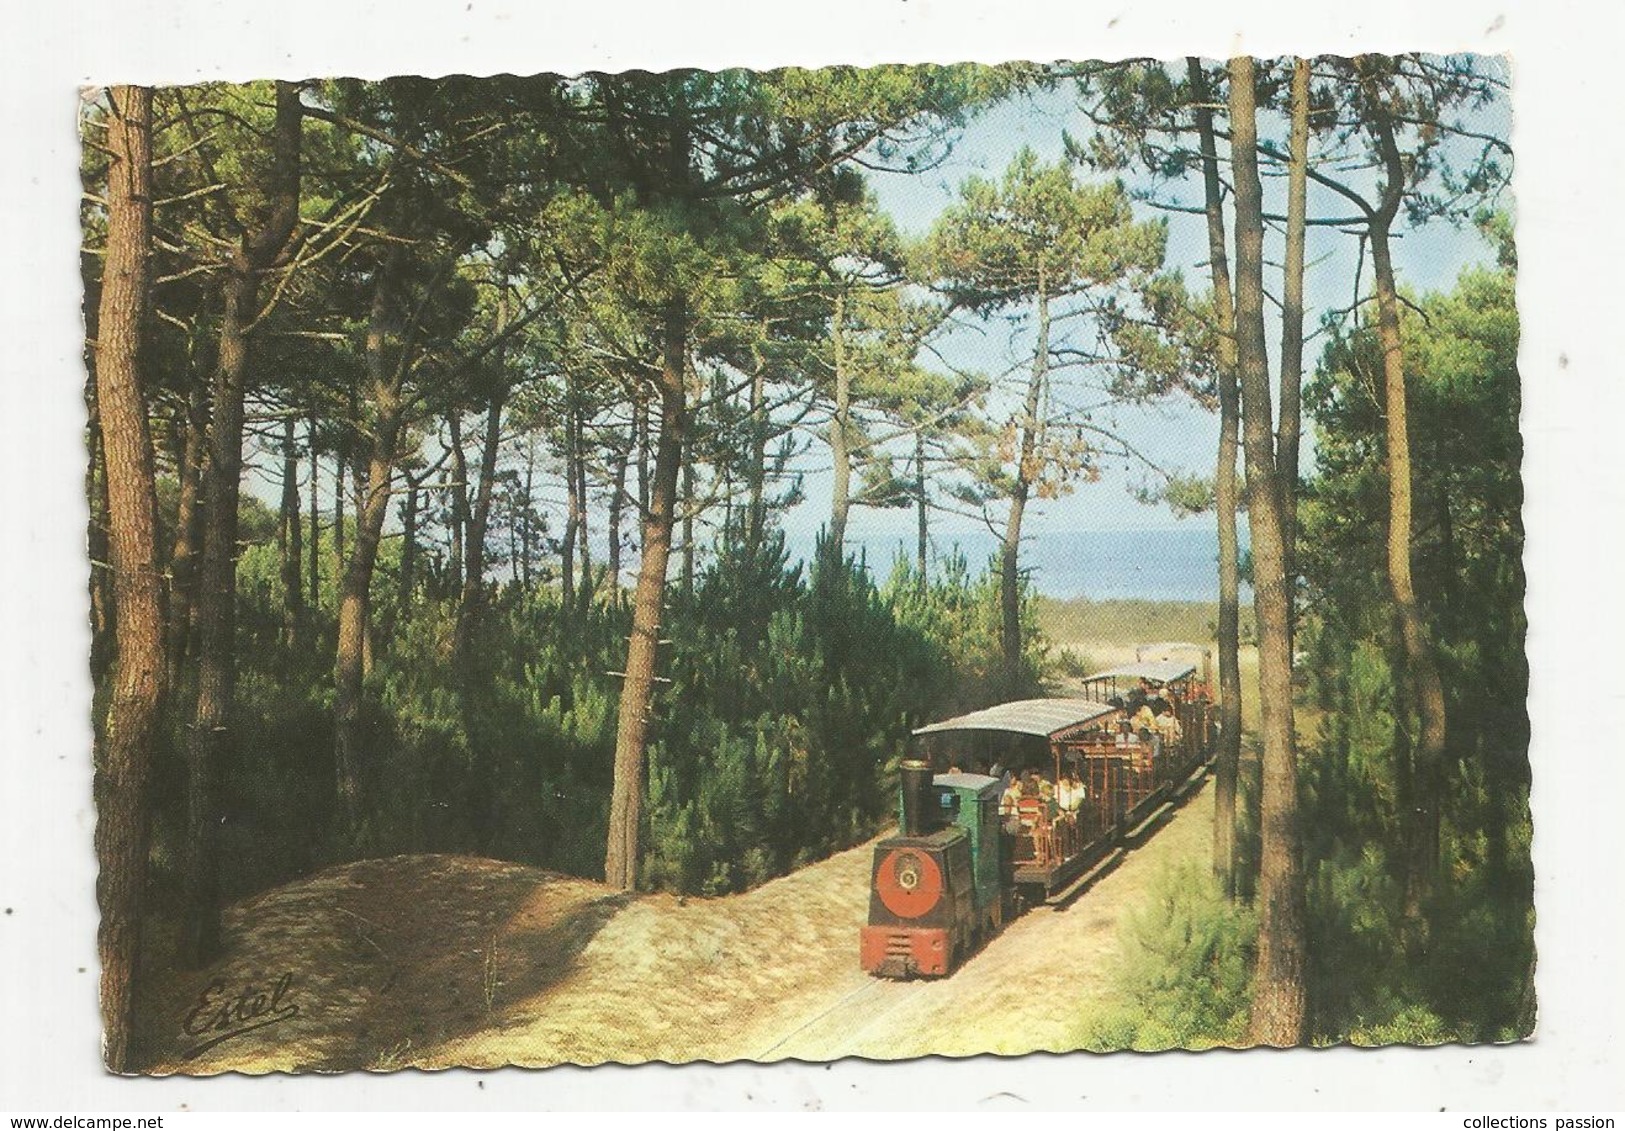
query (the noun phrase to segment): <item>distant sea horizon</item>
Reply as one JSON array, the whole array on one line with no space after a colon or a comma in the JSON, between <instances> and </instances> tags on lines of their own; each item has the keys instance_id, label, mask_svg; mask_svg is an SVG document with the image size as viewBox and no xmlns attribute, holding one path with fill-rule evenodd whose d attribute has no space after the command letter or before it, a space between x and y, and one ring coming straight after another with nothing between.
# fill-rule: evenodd
<instances>
[{"instance_id":1,"label":"distant sea horizon","mask_svg":"<svg viewBox=\"0 0 1625 1131\"><path fill-rule=\"evenodd\" d=\"M1182 527L1149 529L1044 531L1023 540L1021 565L1037 592L1051 598L1105 600L1130 599L1202 602L1218 600L1217 533L1209 523ZM885 579L899 553L913 560L916 546L912 538L890 534L858 534L847 537L847 554L860 557L877 581ZM969 531L931 537L932 562L962 552L974 574L983 570L998 548L998 539L988 531ZM787 532L788 548L793 557L810 558L817 534L793 528ZM1243 527L1240 536L1244 550L1248 541Z\"/></svg>"}]
</instances>

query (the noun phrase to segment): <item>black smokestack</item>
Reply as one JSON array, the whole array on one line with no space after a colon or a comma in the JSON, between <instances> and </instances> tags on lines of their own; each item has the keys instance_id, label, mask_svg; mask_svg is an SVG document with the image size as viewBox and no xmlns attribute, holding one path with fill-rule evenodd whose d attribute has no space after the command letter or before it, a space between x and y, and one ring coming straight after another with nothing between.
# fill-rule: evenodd
<instances>
[{"instance_id":1,"label":"black smokestack","mask_svg":"<svg viewBox=\"0 0 1625 1131\"><path fill-rule=\"evenodd\" d=\"M919 760L906 760L901 764L900 771L902 803L902 834L906 836L921 836L927 831L925 827L928 815L933 774L929 763Z\"/></svg>"}]
</instances>

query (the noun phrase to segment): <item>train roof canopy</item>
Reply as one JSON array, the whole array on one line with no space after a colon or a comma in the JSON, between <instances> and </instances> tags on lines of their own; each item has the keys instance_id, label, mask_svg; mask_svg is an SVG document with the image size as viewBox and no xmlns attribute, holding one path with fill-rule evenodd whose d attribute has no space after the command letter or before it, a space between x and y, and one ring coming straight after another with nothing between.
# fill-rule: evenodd
<instances>
[{"instance_id":1,"label":"train roof canopy","mask_svg":"<svg viewBox=\"0 0 1625 1131\"><path fill-rule=\"evenodd\" d=\"M1116 708L1091 699L1073 698L1042 698L1007 702L918 728L912 732L916 735L970 731L996 731L1031 735L1045 738L1115 713Z\"/></svg>"},{"instance_id":2,"label":"train roof canopy","mask_svg":"<svg viewBox=\"0 0 1625 1131\"><path fill-rule=\"evenodd\" d=\"M1195 674L1196 666L1190 662L1175 660L1160 660L1139 662L1091 674L1084 677L1086 683L1109 678L1141 678L1162 684L1172 683Z\"/></svg>"}]
</instances>

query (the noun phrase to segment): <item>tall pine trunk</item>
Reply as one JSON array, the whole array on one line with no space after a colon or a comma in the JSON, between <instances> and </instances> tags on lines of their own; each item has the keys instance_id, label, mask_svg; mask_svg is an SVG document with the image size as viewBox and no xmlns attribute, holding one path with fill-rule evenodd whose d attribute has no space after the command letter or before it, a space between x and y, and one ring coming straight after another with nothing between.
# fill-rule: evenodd
<instances>
[{"instance_id":1,"label":"tall pine trunk","mask_svg":"<svg viewBox=\"0 0 1625 1131\"><path fill-rule=\"evenodd\" d=\"M574 440L572 447L575 455L573 471L575 479L574 495L578 512L578 550L581 582L578 597L578 605L583 611L589 606L595 587L589 536L588 466L585 417L585 410L579 406L573 418Z\"/></svg>"},{"instance_id":2,"label":"tall pine trunk","mask_svg":"<svg viewBox=\"0 0 1625 1131\"><path fill-rule=\"evenodd\" d=\"M170 588L167 615L167 658L170 686L177 685L192 638L202 526L202 515L199 498L207 420L207 392L202 382L194 381L189 394L176 472L178 484L177 518L170 558Z\"/></svg>"},{"instance_id":3,"label":"tall pine trunk","mask_svg":"<svg viewBox=\"0 0 1625 1131\"><path fill-rule=\"evenodd\" d=\"M402 545L398 595L399 608L405 613L410 609L416 580L416 571L418 518L422 481L408 473L404 475L406 483L406 496L403 504L402 519Z\"/></svg>"},{"instance_id":4,"label":"tall pine trunk","mask_svg":"<svg viewBox=\"0 0 1625 1131\"><path fill-rule=\"evenodd\" d=\"M493 392L488 414L474 501L466 536L466 559L463 585L454 633L454 668L466 689L468 685L468 664L471 646L483 605L485 564L484 552L500 444L501 421L508 389L503 385Z\"/></svg>"},{"instance_id":5,"label":"tall pine trunk","mask_svg":"<svg viewBox=\"0 0 1625 1131\"><path fill-rule=\"evenodd\" d=\"M361 723L370 623L370 588L388 504L393 465L393 450L398 433L398 414L392 407L380 413L373 453L369 456L364 498L357 511L355 542L340 583L335 681L335 758L340 802L353 838L359 844L367 844L371 830L366 825L364 803L365 780L363 759L366 745Z\"/></svg>"},{"instance_id":6,"label":"tall pine trunk","mask_svg":"<svg viewBox=\"0 0 1625 1131\"><path fill-rule=\"evenodd\" d=\"M915 481L916 525L916 565L919 591L923 594L928 590L928 501L926 481L925 446L924 430L922 425L915 433Z\"/></svg>"},{"instance_id":7,"label":"tall pine trunk","mask_svg":"<svg viewBox=\"0 0 1625 1131\"><path fill-rule=\"evenodd\" d=\"M187 748L188 810L183 886L186 911L182 940L182 959L195 966L208 962L219 950L218 862L216 776L234 748L231 729L235 687L235 584L244 398L261 275L275 263L289 241L298 220L301 116L298 87L278 82L268 211L259 225L244 236L226 271L218 353L213 381L203 488L204 531L197 610L198 633L197 700Z\"/></svg>"},{"instance_id":8,"label":"tall pine trunk","mask_svg":"<svg viewBox=\"0 0 1625 1131\"><path fill-rule=\"evenodd\" d=\"M1290 611L1285 570L1284 509L1271 425L1272 409L1264 321L1262 189L1258 175L1254 62L1249 56L1231 59L1229 91L1236 214L1236 314L1237 365L1242 404L1246 484L1254 566L1255 611L1258 622L1262 753L1261 862L1257 903L1260 924L1250 1032L1256 1042L1278 1046L1301 1045L1306 1035L1306 896L1300 844L1291 674Z\"/></svg>"},{"instance_id":9,"label":"tall pine trunk","mask_svg":"<svg viewBox=\"0 0 1625 1131\"><path fill-rule=\"evenodd\" d=\"M1215 501L1219 562L1219 599L1217 633L1220 711L1220 731L1216 758L1213 856L1215 871L1228 894L1236 892L1236 814L1242 723L1239 659L1239 578L1236 463L1238 452L1240 415L1234 298L1232 294L1215 133L1206 76L1199 60L1191 58L1188 65L1202 155L1210 270L1218 328L1218 380L1220 432L1215 478Z\"/></svg>"},{"instance_id":10,"label":"tall pine trunk","mask_svg":"<svg viewBox=\"0 0 1625 1131\"><path fill-rule=\"evenodd\" d=\"M636 886L640 841L644 762L652 704L680 468L687 427L685 372L687 344L687 305L681 298L671 301L664 317L663 362L659 382L661 414L642 532L641 560L633 604L633 616L619 708L605 874L606 884L628 891Z\"/></svg>"},{"instance_id":11,"label":"tall pine trunk","mask_svg":"<svg viewBox=\"0 0 1625 1131\"><path fill-rule=\"evenodd\" d=\"M640 489L646 489L639 574L633 600L632 621L619 705L605 861L605 883L626 892L636 888L640 858L645 763L657 673L658 654L679 483L688 444L688 405L687 390L690 311L686 294L678 289L666 300L661 319L661 366L655 382L660 398L660 419L652 471L646 478L640 461ZM686 115L680 103L670 119L664 174L670 203L681 206L687 202L692 178L692 147Z\"/></svg>"},{"instance_id":12,"label":"tall pine trunk","mask_svg":"<svg viewBox=\"0 0 1625 1131\"><path fill-rule=\"evenodd\" d=\"M309 607L313 618L319 614L320 604L320 513L318 496L319 490L319 463L317 455L317 419L313 410L308 422L307 433L310 456L309 519L309 561L308 565Z\"/></svg>"},{"instance_id":13,"label":"tall pine trunk","mask_svg":"<svg viewBox=\"0 0 1625 1131\"><path fill-rule=\"evenodd\" d=\"M682 543L681 548L681 589L686 598L693 595L696 576L696 555L695 522L697 511L697 476L692 442L685 441L680 450L682 515L681 522Z\"/></svg>"},{"instance_id":14,"label":"tall pine trunk","mask_svg":"<svg viewBox=\"0 0 1625 1131\"><path fill-rule=\"evenodd\" d=\"M120 86L111 91L107 143L112 156L107 185L108 232L94 350L96 397L107 489L108 550L116 615L112 694L96 759L98 902L101 914L98 936L105 1061L115 1073L130 1070L133 982L139 966L142 916L148 864L148 791L165 676L161 573L158 560L154 463L140 365L142 329L151 281L151 90Z\"/></svg>"},{"instance_id":15,"label":"tall pine trunk","mask_svg":"<svg viewBox=\"0 0 1625 1131\"><path fill-rule=\"evenodd\" d=\"M346 469L345 454L341 451L335 451L333 483L334 532L333 536L334 568L335 581L344 574L346 531L344 516L346 512L345 497Z\"/></svg>"},{"instance_id":16,"label":"tall pine trunk","mask_svg":"<svg viewBox=\"0 0 1625 1131\"><path fill-rule=\"evenodd\" d=\"M527 443L525 475L523 487L523 502L524 508L521 515L523 526L521 574L521 583L528 594L532 583L531 562L537 539L531 525L531 516L534 496L535 446L533 438Z\"/></svg>"},{"instance_id":17,"label":"tall pine trunk","mask_svg":"<svg viewBox=\"0 0 1625 1131\"><path fill-rule=\"evenodd\" d=\"M351 464L351 507L356 520L358 540L372 473L371 464L371 449L365 465L359 457ZM363 677L370 677L373 667L373 626L369 616L363 636Z\"/></svg>"},{"instance_id":18,"label":"tall pine trunk","mask_svg":"<svg viewBox=\"0 0 1625 1131\"><path fill-rule=\"evenodd\" d=\"M636 471L637 499L640 519L647 515L650 504L652 486L651 481L652 476L650 462L651 444L648 401L640 389L634 392L634 432L636 448Z\"/></svg>"},{"instance_id":19,"label":"tall pine trunk","mask_svg":"<svg viewBox=\"0 0 1625 1131\"><path fill-rule=\"evenodd\" d=\"M1411 569L1413 483L1408 423L1407 380L1397 292L1390 247L1390 229L1403 198L1405 169L1395 136L1393 119L1379 92L1368 82L1367 122L1384 168L1385 183L1380 206L1370 215L1368 227L1378 311L1378 329L1383 358L1389 510L1387 561L1389 585L1420 731L1412 745L1411 786L1405 831L1406 846L1405 913L1414 929L1422 925L1423 906L1435 882L1439 859L1440 790L1448 731L1445 697L1434 651L1418 604Z\"/></svg>"},{"instance_id":20,"label":"tall pine trunk","mask_svg":"<svg viewBox=\"0 0 1625 1131\"><path fill-rule=\"evenodd\" d=\"M1295 58L1291 88L1291 118L1288 175L1288 202L1283 269L1281 351L1279 382L1280 415L1276 433L1276 451L1282 493L1288 598L1292 602L1296 581L1297 488L1301 426L1301 391L1303 344L1307 176L1308 167L1310 72L1308 59ZM1295 615L1289 608L1289 622L1295 626Z\"/></svg>"},{"instance_id":21,"label":"tall pine trunk","mask_svg":"<svg viewBox=\"0 0 1625 1131\"><path fill-rule=\"evenodd\" d=\"M283 586L283 643L290 649L297 648L305 618L302 580L303 538L298 487L298 458L293 417L289 415L284 422L283 449L283 488L280 512L279 537L281 556L281 579Z\"/></svg>"},{"instance_id":22,"label":"tall pine trunk","mask_svg":"<svg viewBox=\"0 0 1625 1131\"><path fill-rule=\"evenodd\" d=\"M468 507L467 488L468 474L466 456L462 442L460 413L454 410L447 415L452 467L452 481L450 491L450 585L452 593L460 593L463 585L465 557L466 553L464 539L467 522Z\"/></svg>"},{"instance_id":23,"label":"tall pine trunk","mask_svg":"<svg viewBox=\"0 0 1625 1131\"><path fill-rule=\"evenodd\" d=\"M631 446L635 439L629 432L626 446L616 448L613 459L611 490L606 520L608 529L607 574L610 600L618 602L621 589L620 577L622 565L622 529L626 498L628 472L631 455Z\"/></svg>"},{"instance_id":24,"label":"tall pine trunk","mask_svg":"<svg viewBox=\"0 0 1625 1131\"><path fill-rule=\"evenodd\" d=\"M253 274L234 272L227 284L217 371L215 375L202 495L204 532L196 607L197 634L196 699L194 718L187 743L187 830L183 878L185 921L182 939L182 960L195 967L205 965L219 950L216 777L230 750L230 727L235 685L234 625L237 522L243 417L243 397L248 347L244 324L256 293Z\"/></svg>"},{"instance_id":25,"label":"tall pine trunk","mask_svg":"<svg viewBox=\"0 0 1625 1131\"><path fill-rule=\"evenodd\" d=\"M1038 477L1035 461L1042 439L1041 402L1048 371L1050 318L1048 292L1044 275L1040 269L1036 296L1037 342L1025 398L1017 456L1017 466L1011 490L1005 531L1000 552L1001 576L1000 596L1001 614L1001 645L1006 695L1018 694L1024 682L1019 551L1025 509L1032 486Z\"/></svg>"},{"instance_id":26,"label":"tall pine trunk","mask_svg":"<svg viewBox=\"0 0 1625 1131\"><path fill-rule=\"evenodd\" d=\"M838 564L844 558L844 540L850 509L851 458L850 443L851 432L850 369L846 358L844 329L845 311L845 293L837 290L834 301L831 330L835 385L834 408L830 424L829 438L833 467L831 518L828 551L830 562Z\"/></svg>"},{"instance_id":27,"label":"tall pine trunk","mask_svg":"<svg viewBox=\"0 0 1625 1131\"><path fill-rule=\"evenodd\" d=\"M766 369L760 349L754 349L754 365L750 390L749 410L750 420L750 445L746 471L748 494L745 524L745 545L748 555L753 556L761 544L765 533L765 493L768 423L765 399Z\"/></svg>"},{"instance_id":28,"label":"tall pine trunk","mask_svg":"<svg viewBox=\"0 0 1625 1131\"><path fill-rule=\"evenodd\" d=\"M337 793L353 844L370 848L374 831L366 820L364 755L366 746L362 723L370 618L370 589L387 510L402 413L398 366L391 366L386 359L389 270L384 265L376 276L365 351L370 387L368 402L372 443L360 500L356 507L356 533L354 549L342 575L339 598L335 678L335 758Z\"/></svg>"},{"instance_id":29,"label":"tall pine trunk","mask_svg":"<svg viewBox=\"0 0 1625 1131\"><path fill-rule=\"evenodd\" d=\"M1379 313L1379 332L1383 353L1389 510L1387 558L1390 591L1394 604L1420 728L1413 750L1411 804L1409 808L1406 912L1416 920L1436 878L1439 854L1439 803L1443 758L1447 737L1446 703L1438 667L1418 603L1411 570L1412 483L1405 366L1394 277L1386 221L1371 224L1371 245Z\"/></svg>"},{"instance_id":30,"label":"tall pine trunk","mask_svg":"<svg viewBox=\"0 0 1625 1131\"><path fill-rule=\"evenodd\" d=\"M573 415L573 396L567 394L562 436L564 451L564 473L566 492L566 521L560 544L561 590L561 607L568 617L575 608L575 594L576 542L580 534L580 504L577 494L578 479L575 473L576 458L575 445L576 434L572 425Z\"/></svg>"},{"instance_id":31,"label":"tall pine trunk","mask_svg":"<svg viewBox=\"0 0 1625 1131\"><path fill-rule=\"evenodd\" d=\"M510 493L507 500L509 523L508 539L510 563L510 576L512 584L518 585L520 581L520 563L522 539L522 520L516 498Z\"/></svg>"},{"instance_id":32,"label":"tall pine trunk","mask_svg":"<svg viewBox=\"0 0 1625 1131\"><path fill-rule=\"evenodd\" d=\"M109 557L107 518L109 508L102 450L100 425L94 387L87 389L87 437L88 455L86 487L90 513L86 531L88 556L92 567L89 582L90 623L91 631L90 670L93 681L99 681L111 669L115 630L113 587Z\"/></svg>"}]
</instances>

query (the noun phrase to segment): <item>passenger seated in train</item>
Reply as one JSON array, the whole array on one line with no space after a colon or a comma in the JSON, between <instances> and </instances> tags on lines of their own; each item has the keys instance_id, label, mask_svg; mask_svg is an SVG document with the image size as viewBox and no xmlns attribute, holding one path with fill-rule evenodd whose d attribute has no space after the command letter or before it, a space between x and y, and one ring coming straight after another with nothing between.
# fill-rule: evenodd
<instances>
[{"instance_id":1,"label":"passenger seated in train","mask_svg":"<svg viewBox=\"0 0 1625 1131\"><path fill-rule=\"evenodd\" d=\"M1046 778L1039 776L1037 780L1037 795L1044 803L1052 805L1056 800L1056 786Z\"/></svg>"},{"instance_id":2,"label":"passenger seated in train","mask_svg":"<svg viewBox=\"0 0 1625 1131\"><path fill-rule=\"evenodd\" d=\"M1023 788L1019 779L1012 778L1007 783L1001 796L1000 807L1000 817L1012 817L1016 812L1023 794Z\"/></svg>"},{"instance_id":3,"label":"passenger seated in train","mask_svg":"<svg viewBox=\"0 0 1625 1131\"><path fill-rule=\"evenodd\" d=\"M1182 736L1182 728L1176 713L1171 711L1157 716L1155 721L1157 732L1165 744L1178 742Z\"/></svg>"},{"instance_id":4,"label":"passenger seated in train","mask_svg":"<svg viewBox=\"0 0 1625 1131\"><path fill-rule=\"evenodd\" d=\"M1006 819L1019 818L1021 825L1029 827L1036 820L1053 818L1060 810L1056 785L1034 771L1027 771L1022 777L1013 781L1003 792L1000 803L1000 817Z\"/></svg>"},{"instance_id":5,"label":"passenger seated in train","mask_svg":"<svg viewBox=\"0 0 1625 1131\"><path fill-rule=\"evenodd\" d=\"M1059 808L1064 813L1075 813L1080 809L1085 798L1084 786L1075 775L1069 772L1062 777L1056 791Z\"/></svg>"},{"instance_id":6,"label":"passenger seated in train","mask_svg":"<svg viewBox=\"0 0 1625 1131\"><path fill-rule=\"evenodd\" d=\"M1148 703L1142 705L1134 714L1132 720L1134 732L1144 740L1149 740L1155 727L1155 715Z\"/></svg>"},{"instance_id":7,"label":"passenger seated in train","mask_svg":"<svg viewBox=\"0 0 1625 1131\"><path fill-rule=\"evenodd\" d=\"M1015 809L1023 816L1025 825L1027 816L1041 804L1039 779L1035 773L1029 769L1021 775Z\"/></svg>"}]
</instances>

